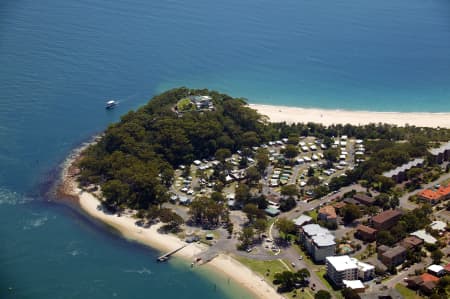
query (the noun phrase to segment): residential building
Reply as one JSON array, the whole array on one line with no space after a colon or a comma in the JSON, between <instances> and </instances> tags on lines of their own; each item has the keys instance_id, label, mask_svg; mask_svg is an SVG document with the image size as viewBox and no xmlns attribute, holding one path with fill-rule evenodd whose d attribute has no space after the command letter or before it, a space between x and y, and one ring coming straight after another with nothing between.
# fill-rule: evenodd
<instances>
[{"instance_id":1,"label":"residential building","mask_svg":"<svg viewBox=\"0 0 450 299\"><path fill-rule=\"evenodd\" d=\"M355 237L359 239L364 241L371 242L375 241L376 237L377 230L373 228L363 225L359 224L357 227L357 230L355 234Z\"/></svg>"},{"instance_id":2,"label":"residential building","mask_svg":"<svg viewBox=\"0 0 450 299\"><path fill-rule=\"evenodd\" d=\"M275 206L268 206L265 210L265 211L269 216L274 217L280 214L280 210Z\"/></svg>"},{"instance_id":3,"label":"residential building","mask_svg":"<svg viewBox=\"0 0 450 299\"><path fill-rule=\"evenodd\" d=\"M394 267L399 265L403 263L406 259L407 250L402 246L398 245L394 247L390 247L383 245L378 247L377 252L378 250L378 258L382 263L388 267Z\"/></svg>"},{"instance_id":4,"label":"residential building","mask_svg":"<svg viewBox=\"0 0 450 299\"><path fill-rule=\"evenodd\" d=\"M373 205L375 201L375 198L365 195L367 194L360 193L358 193L354 195L353 198L360 203L367 206Z\"/></svg>"},{"instance_id":5,"label":"residential building","mask_svg":"<svg viewBox=\"0 0 450 299\"><path fill-rule=\"evenodd\" d=\"M363 283L359 280L343 280L343 285L345 288L349 288L356 292L357 293L361 293L365 291L365 287Z\"/></svg>"},{"instance_id":6,"label":"residential building","mask_svg":"<svg viewBox=\"0 0 450 299\"><path fill-rule=\"evenodd\" d=\"M281 197L273 194L271 194L266 197L269 204L270 205L272 205L278 207L280 203L281 198L279 198Z\"/></svg>"},{"instance_id":7,"label":"residential building","mask_svg":"<svg viewBox=\"0 0 450 299\"><path fill-rule=\"evenodd\" d=\"M448 186L439 186L439 188L432 190L434 189L425 189L418 193L418 197L421 199L426 201L433 205L438 203L444 200L446 200L450 198L450 184L446 185Z\"/></svg>"},{"instance_id":8,"label":"residential building","mask_svg":"<svg viewBox=\"0 0 450 299\"><path fill-rule=\"evenodd\" d=\"M361 206L361 203L353 198L344 198L343 201L346 204L351 204L359 206Z\"/></svg>"},{"instance_id":9,"label":"residential building","mask_svg":"<svg viewBox=\"0 0 450 299\"><path fill-rule=\"evenodd\" d=\"M344 280L358 280L366 281L370 280L375 277L375 267L369 264L361 262L354 258L352 258L347 255L342 255L340 256L329 256L326 258L327 272L328 277L336 286L341 287L344 285Z\"/></svg>"},{"instance_id":10,"label":"residential building","mask_svg":"<svg viewBox=\"0 0 450 299\"><path fill-rule=\"evenodd\" d=\"M445 222L437 220L438 221L432 221L431 225L430 223L430 228L433 230L440 232L445 232L447 227L447 224Z\"/></svg>"},{"instance_id":11,"label":"residential building","mask_svg":"<svg viewBox=\"0 0 450 299\"><path fill-rule=\"evenodd\" d=\"M326 257L327 275L333 284L338 287L344 287L343 280L357 280L358 276L358 268L355 263L351 260L349 256L346 255L342 256L332 256Z\"/></svg>"},{"instance_id":12,"label":"residential building","mask_svg":"<svg viewBox=\"0 0 450 299\"><path fill-rule=\"evenodd\" d=\"M440 164L444 162L445 161L450 161L450 141L442 145L438 148L433 148L429 150L429 152L434 158L436 163Z\"/></svg>"},{"instance_id":13,"label":"residential building","mask_svg":"<svg viewBox=\"0 0 450 299\"><path fill-rule=\"evenodd\" d=\"M301 241L305 247L306 251L308 252L315 262L323 262L327 256L334 256L336 251L336 244L334 235L332 235L328 229L324 228L317 224L307 224L302 227L301 236Z\"/></svg>"},{"instance_id":14,"label":"residential building","mask_svg":"<svg viewBox=\"0 0 450 299\"><path fill-rule=\"evenodd\" d=\"M327 205L329 206L325 206L319 209L318 214L318 219L321 220L325 221L325 222L333 224L337 224L337 217L335 209L333 206Z\"/></svg>"},{"instance_id":15,"label":"residential building","mask_svg":"<svg viewBox=\"0 0 450 299\"><path fill-rule=\"evenodd\" d=\"M326 258L327 271L327 275L334 285L341 287L344 285L344 280L352 281L357 280L367 281L372 279L375 275L375 267L369 264L361 262L354 258L350 258L347 254L342 256L331 256Z\"/></svg>"},{"instance_id":16,"label":"residential building","mask_svg":"<svg viewBox=\"0 0 450 299\"><path fill-rule=\"evenodd\" d=\"M298 228L304 225L308 224L312 221L312 217L302 214L304 215L301 215L295 219L293 220L295 224Z\"/></svg>"},{"instance_id":17,"label":"residential building","mask_svg":"<svg viewBox=\"0 0 450 299\"><path fill-rule=\"evenodd\" d=\"M437 285L439 278L435 276L428 273L421 274L423 275L412 277L407 279L406 282L409 288L415 289L419 289L426 294L431 294L433 290Z\"/></svg>"},{"instance_id":18,"label":"residential building","mask_svg":"<svg viewBox=\"0 0 450 299\"><path fill-rule=\"evenodd\" d=\"M415 236L409 236L400 241L400 245L405 248L409 250L410 249L414 249L422 245L424 242L423 240Z\"/></svg>"},{"instance_id":19,"label":"residential building","mask_svg":"<svg viewBox=\"0 0 450 299\"><path fill-rule=\"evenodd\" d=\"M395 225L398 220L401 216L402 214L400 211L396 210L386 210L375 216L371 218L372 225L375 229L380 230L386 230L390 228L394 225Z\"/></svg>"},{"instance_id":20,"label":"residential building","mask_svg":"<svg viewBox=\"0 0 450 299\"><path fill-rule=\"evenodd\" d=\"M428 273L429 273L435 276L439 277L444 276L446 272L444 267L440 265L432 264L434 265L430 265L427 269Z\"/></svg>"},{"instance_id":21,"label":"residential building","mask_svg":"<svg viewBox=\"0 0 450 299\"><path fill-rule=\"evenodd\" d=\"M409 234L416 237L417 237L421 239L426 243L431 244L435 244L437 241L437 239L432 236L432 235L428 233L424 230L419 230Z\"/></svg>"},{"instance_id":22,"label":"residential building","mask_svg":"<svg viewBox=\"0 0 450 299\"><path fill-rule=\"evenodd\" d=\"M359 295L361 299L404 299L404 297L397 291L393 288L385 290L383 290L376 292L372 292L368 293L360 294Z\"/></svg>"},{"instance_id":23,"label":"residential building","mask_svg":"<svg viewBox=\"0 0 450 299\"><path fill-rule=\"evenodd\" d=\"M212 98L209 96L190 96L190 98L191 102L195 105L197 109L211 109L215 107L213 107Z\"/></svg>"},{"instance_id":24,"label":"residential building","mask_svg":"<svg viewBox=\"0 0 450 299\"><path fill-rule=\"evenodd\" d=\"M375 266L371 265L372 264L365 263L360 261L355 258L350 258L356 265L358 269L358 278L362 281L367 281L372 280L375 276Z\"/></svg>"},{"instance_id":25,"label":"residential building","mask_svg":"<svg viewBox=\"0 0 450 299\"><path fill-rule=\"evenodd\" d=\"M400 183L407 179L406 173L408 170L414 167L422 167L424 162L424 159L420 158L418 158L411 161L392 170L384 172L382 175L386 177L391 178L397 183Z\"/></svg>"}]
</instances>

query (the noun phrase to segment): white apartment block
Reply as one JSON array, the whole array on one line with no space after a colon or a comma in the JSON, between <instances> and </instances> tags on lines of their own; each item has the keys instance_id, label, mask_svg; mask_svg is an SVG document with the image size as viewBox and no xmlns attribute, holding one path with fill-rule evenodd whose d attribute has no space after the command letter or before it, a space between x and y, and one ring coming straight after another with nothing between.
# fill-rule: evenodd
<instances>
[{"instance_id":1,"label":"white apartment block","mask_svg":"<svg viewBox=\"0 0 450 299\"><path fill-rule=\"evenodd\" d=\"M373 278L375 274L375 267L369 264L361 262L354 258L353 259L346 255L342 256L332 256L326 257L327 275L334 284L339 287L343 287L343 280L357 280L359 279L365 281L369 280Z\"/></svg>"},{"instance_id":2,"label":"white apartment block","mask_svg":"<svg viewBox=\"0 0 450 299\"><path fill-rule=\"evenodd\" d=\"M328 229L322 227L316 224L310 224L302 226L302 237L301 239L306 249L306 250L315 262L323 262L327 256L331 256L335 255L336 245L334 235L331 234Z\"/></svg>"}]
</instances>

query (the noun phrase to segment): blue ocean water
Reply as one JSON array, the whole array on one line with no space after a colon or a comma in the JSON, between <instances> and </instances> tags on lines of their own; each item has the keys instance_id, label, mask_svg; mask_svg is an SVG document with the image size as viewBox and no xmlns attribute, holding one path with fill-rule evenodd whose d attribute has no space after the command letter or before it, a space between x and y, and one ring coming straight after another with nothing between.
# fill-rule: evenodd
<instances>
[{"instance_id":1,"label":"blue ocean water","mask_svg":"<svg viewBox=\"0 0 450 299\"><path fill-rule=\"evenodd\" d=\"M48 201L41 191L55 176L54 171L71 149L119 118L122 113L138 107L159 91L178 86L207 87L247 98L252 102L313 107L393 111L450 111L450 3L446 0L332 0L316 1L304 0L192 1L170 0L149 1L143 0L39 0L1 0L0 5L0 237L0 297L5 298L161 298L178 298L182 293L185 298L236 298L249 296L237 288L224 286L224 278L193 272L178 260L163 266L153 263L156 252L121 239L63 206ZM104 111L103 104L109 98L119 99L120 105L114 111Z\"/></svg>"}]
</instances>

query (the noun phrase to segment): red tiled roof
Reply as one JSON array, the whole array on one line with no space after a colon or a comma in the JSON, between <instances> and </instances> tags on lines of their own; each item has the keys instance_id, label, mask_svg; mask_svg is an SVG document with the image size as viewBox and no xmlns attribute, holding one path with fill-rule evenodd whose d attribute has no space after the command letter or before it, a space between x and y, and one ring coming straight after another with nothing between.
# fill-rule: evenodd
<instances>
[{"instance_id":1,"label":"red tiled roof","mask_svg":"<svg viewBox=\"0 0 450 299\"><path fill-rule=\"evenodd\" d=\"M435 282L439 281L439 278L435 276L428 273L425 273L421 275L421 278L423 282L427 282L432 281L430 282Z\"/></svg>"},{"instance_id":2,"label":"red tiled roof","mask_svg":"<svg viewBox=\"0 0 450 299\"><path fill-rule=\"evenodd\" d=\"M440 201L443 197L450 195L450 184L445 187L444 186L440 186L436 191L430 189L426 189L420 192L419 191L419 196L431 201L434 200Z\"/></svg>"},{"instance_id":3,"label":"red tiled roof","mask_svg":"<svg viewBox=\"0 0 450 299\"><path fill-rule=\"evenodd\" d=\"M325 206L319 209L319 214L323 214L327 215L327 218L331 218L332 219L337 218L336 211L335 213L335 208L332 206Z\"/></svg>"}]
</instances>

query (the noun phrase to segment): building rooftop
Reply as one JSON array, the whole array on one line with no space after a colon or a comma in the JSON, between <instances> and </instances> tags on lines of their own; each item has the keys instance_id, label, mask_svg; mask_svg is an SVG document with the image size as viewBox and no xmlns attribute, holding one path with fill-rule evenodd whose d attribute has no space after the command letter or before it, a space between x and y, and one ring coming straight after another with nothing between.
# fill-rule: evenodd
<instances>
[{"instance_id":1,"label":"building rooftop","mask_svg":"<svg viewBox=\"0 0 450 299\"><path fill-rule=\"evenodd\" d=\"M312 220L312 217L311 217L307 215L300 215L300 216L295 219L294 218L294 223L298 226L302 226L304 224Z\"/></svg>"},{"instance_id":2,"label":"building rooftop","mask_svg":"<svg viewBox=\"0 0 450 299\"><path fill-rule=\"evenodd\" d=\"M360 224L357 226L357 230L360 231L370 234L373 234L377 232L377 230L373 228Z\"/></svg>"},{"instance_id":3,"label":"building rooftop","mask_svg":"<svg viewBox=\"0 0 450 299\"><path fill-rule=\"evenodd\" d=\"M355 263L359 270L364 271L374 270L375 268L376 267L370 264L366 263L360 261L355 258L350 258L352 262L353 261Z\"/></svg>"},{"instance_id":4,"label":"building rooftop","mask_svg":"<svg viewBox=\"0 0 450 299\"><path fill-rule=\"evenodd\" d=\"M372 216L372 221L376 223L383 223L390 220L391 219L397 217L401 215L401 212L397 210L386 210L377 215L373 217Z\"/></svg>"},{"instance_id":5,"label":"building rooftop","mask_svg":"<svg viewBox=\"0 0 450 299\"><path fill-rule=\"evenodd\" d=\"M344 198L343 202L347 204L361 205L361 203L353 198Z\"/></svg>"},{"instance_id":6,"label":"building rooftop","mask_svg":"<svg viewBox=\"0 0 450 299\"><path fill-rule=\"evenodd\" d=\"M412 248L421 245L423 242L423 240L415 236L407 236L409 237L405 237L401 242L401 245L406 248Z\"/></svg>"},{"instance_id":7,"label":"building rooftop","mask_svg":"<svg viewBox=\"0 0 450 299\"><path fill-rule=\"evenodd\" d=\"M309 237L321 234L330 234L329 230L320 226L321 225L315 224L310 224L303 226L303 232L307 234Z\"/></svg>"},{"instance_id":8,"label":"building rooftop","mask_svg":"<svg viewBox=\"0 0 450 299\"><path fill-rule=\"evenodd\" d=\"M431 229L439 231L445 231L447 226L447 224L445 222L441 221L433 221L430 225Z\"/></svg>"},{"instance_id":9,"label":"building rooftop","mask_svg":"<svg viewBox=\"0 0 450 299\"><path fill-rule=\"evenodd\" d=\"M365 287L363 283L359 280L344 280L342 281L345 287L350 288L355 290L356 289L364 289Z\"/></svg>"},{"instance_id":10,"label":"building rooftop","mask_svg":"<svg viewBox=\"0 0 450 299\"><path fill-rule=\"evenodd\" d=\"M449 195L450 195L450 184L446 185L448 186L441 186L437 189L436 190L428 189L423 190L417 195L421 196L421 197L431 201L436 200L440 200L445 197Z\"/></svg>"},{"instance_id":11,"label":"building rooftop","mask_svg":"<svg viewBox=\"0 0 450 299\"><path fill-rule=\"evenodd\" d=\"M404 253L406 252L406 249L402 246L398 245L392 248L391 248L383 253L383 257L384 256L388 258L394 258L394 257Z\"/></svg>"},{"instance_id":12,"label":"building rooftop","mask_svg":"<svg viewBox=\"0 0 450 299\"><path fill-rule=\"evenodd\" d=\"M333 235L329 233L325 234L322 234L316 235L312 237L313 242L319 247L324 247L336 245L335 239Z\"/></svg>"},{"instance_id":13,"label":"building rooftop","mask_svg":"<svg viewBox=\"0 0 450 299\"><path fill-rule=\"evenodd\" d=\"M367 194L363 194L359 193L361 194L356 194L352 197L356 200L363 204L368 205L373 204L375 202L375 198L365 195Z\"/></svg>"},{"instance_id":14,"label":"building rooftop","mask_svg":"<svg viewBox=\"0 0 450 299\"><path fill-rule=\"evenodd\" d=\"M442 145L438 148L435 148L429 149L429 152L433 155L438 155L443 153L447 150L450 150L450 141Z\"/></svg>"},{"instance_id":15,"label":"building rooftop","mask_svg":"<svg viewBox=\"0 0 450 299\"><path fill-rule=\"evenodd\" d=\"M423 282L435 282L439 281L439 278L435 276L428 273L424 273L420 276Z\"/></svg>"},{"instance_id":16,"label":"building rooftop","mask_svg":"<svg viewBox=\"0 0 450 299\"><path fill-rule=\"evenodd\" d=\"M445 268L443 266L435 264L431 265L426 269L428 270L435 273L438 273L445 270Z\"/></svg>"},{"instance_id":17,"label":"building rooftop","mask_svg":"<svg viewBox=\"0 0 450 299\"><path fill-rule=\"evenodd\" d=\"M347 255L342 255L344 256L332 256L326 257L327 262L333 266L336 270L337 271L343 271L352 269L356 269L358 268L355 262Z\"/></svg>"},{"instance_id":18,"label":"building rooftop","mask_svg":"<svg viewBox=\"0 0 450 299\"><path fill-rule=\"evenodd\" d=\"M277 208L273 206L269 206L269 207L265 209L265 211L268 215L272 216L276 216L276 215L280 214L280 210Z\"/></svg>"},{"instance_id":19,"label":"building rooftop","mask_svg":"<svg viewBox=\"0 0 450 299\"><path fill-rule=\"evenodd\" d=\"M358 295L362 298L360 299L404 299L404 298L399 292L394 289L387 289L389 290L378 291L380 292L362 293Z\"/></svg>"},{"instance_id":20,"label":"building rooftop","mask_svg":"<svg viewBox=\"0 0 450 299\"><path fill-rule=\"evenodd\" d=\"M401 172L403 172L419 165L423 164L424 160L425 159L419 158L417 158L392 170L384 172L382 175L386 177L391 177L397 175Z\"/></svg>"},{"instance_id":21,"label":"building rooftop","mask_svg":"<svg viewBox=\"0 0 450 299\"><path fill-rule=\"evenodd\" d=\"M410 234L413 236L415 236L421 239L426 243L431 244L435 244L437 241L433 236L429 234L424 230L419 230Z\"/></svg>"},{"instance_id":22,"label":"building rooftop","mask_svg":"<svg viewBox=\"0 0 450 299\"><path fill-rule=\"evenodd\" d=\"M330 205L326 206L324 206L319 209L319 214L323 214L327 215L327 218L334 219L338 218L337 217L336 212L334 207Z\"/></svg>"},{"instance_id":23,"label":"building rooftop","mask_svg":"<svg viewBox=\"0 0 450 299\"><path fill-rule=\"evenodd\" d=\"M322 247L331 246L336 244L334 240L335 238L334 236L328 229L324 228L317 224L307 224L302 227L303 231L306 235L312 239L312 240L317 246Z\"/></svg>"}]
</instances>

